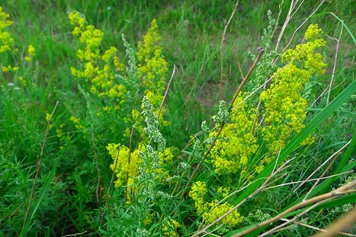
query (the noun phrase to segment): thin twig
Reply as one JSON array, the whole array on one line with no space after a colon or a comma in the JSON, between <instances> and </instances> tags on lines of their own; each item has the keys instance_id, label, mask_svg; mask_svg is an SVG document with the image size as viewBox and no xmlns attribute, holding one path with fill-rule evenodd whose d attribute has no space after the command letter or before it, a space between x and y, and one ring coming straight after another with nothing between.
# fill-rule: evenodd
<instances>
[{"instance_id":1,"label":"thin twig","mask_svg":"<svg viewBox=\"0 0 356 237\"><path fill-rule=\"evenodd\" d=\"M312 236L314 237L330 237L335 236L341 232L341 231L345 231L345 230L354 228L354 224L356 223L356 207L355 207L350 211L343 217L337 220L326 228L326 232L318 233L315 235ZM351 235L354 236L356 235Z\"/></svg>"},{"instance_id":2,"label":"thin twig","mask_svg":"<svg viewBox=\"0 0 356 237\"><path fill-rule=\"evenodd\" d=\"M291 17L293 9L293 4L294 6L293 2L295 1L292 0L291 3L290 7L285 20L279 35L277 39L276 47L275 50L277 51L282 37L283 37L284 32L288 24L291 19Z\"/></svg>"},{"instance_id":3,"label":"thin twig","mask_svg":"<svg viewBox=\"0 0 356 237\"><path fill-rule=\"evenodd\" d=\"M327 199L326 199L319 202L315 203L311 206L307 208L307 209L293 217L292 219L281 224L264 233L260 235L260 237L267 236L270 234L280 231L283 227L294 221L300 217L300 216L304 215L315 208L316 207L321 204L329 200Z\"/></svg>"},{"instance_id":4,"label":"thin twig","mask_svg":"<svg viewBox=\"0 0 356 237\"><path fill-rule=\"evenodd\" d=\"M104 212L102 214L102 218L103 218L105 213L107 209L108 202L109 196L111 189L112 186L114 181L115 173L119 160L119 157L121 145L118 146L118 151L116 156L114 160L114 164L113 171L110 182L105 199L105 203Z\"/></svg>"},{"instance_id":5,"label":"thin twig","mask_svg":"<svg viewBox=\"0 0 356 237\"><path fill-rule=\"evenodd\" d=\"M190 183L193 179L200 168L202 164L206 158L210 153L215 144L216 141L218 137L222 131L223 127L224 127L225 123L223 122L219 129L215 138L210 145L208 149L194 170L187 183L181 195L181 197L184 197L187 189Z\"/></svg>"},{"instance_id":6,"label":"thin twig","mask_svg":"<svg viewBox=\"0 0 356 237\"><path fill-rule=\"evenodd\" d=\"M48 132L50 128L50 123L57 107L59 103L59 101L57 101L53 110L48 120L46 129L45 134L44 140L42 146L39 159L37 163L37 168L36 172L32 185L31 192L27 209L24 219L22 230L23 232L25 227L27 219L31 206L34 193L35 186L37 178L40 172L41 165L46 144L48 135Z\"/></svg>"},{"instance_id":7,"label":"thin twig","mask_svg":"<svg viewBox=\"0 0 356 237\"><path fill-rule=\"evenodd\" d=\"M291 207L272 218L256 225L250 228L235 235L234 236L234 237L243 236L251 232L260 228L268 225L274 222L279 220L289 213L290 213L305 206L322 201L327 199L328 200L333 199L346 193L350 193L347 191L355 192L356 190L352 189L355 188L356 184L356 180L355 180L346 184L335 190L328 193L317 196L305 201L299 203Z\"/></svg>"},{"instance_id":8,"label":"thin twig","mask_svg":"<svg viewBox=\"0 0 356 237\"><path fill-rule=\"evenodd\" d=\"M98 157L97 157L95 141L94 133L92 133L92 142L94 154L95 161L98 175L98 180L96 190L96 197L97 205L100 211L101 216L102 216L102 212L100 208L101 204L100 197L100 192L101 175L99 166L98 161Z\"/></svg>"},{"instance_id":9,"label":"thin twig","mask_svg":"<svg viewBox=\"0 0 356 237\"><path fill-rule=\"evenodd\" d=\"M200 168L202 164L211 151L214 146L217 139L220 135L225 125L225 122L222 122L220 127L215 137L207 150L199 163L194 170L185 187L181 195L181 197L185 197L184 196L188 187L190 183L193 179ZM251 75L261 56L264 51L263 48L261 48L258 55L246 76L241 83L236 91L234 96L229 105L228 110L229 114L234 109L233 105L237 97L241 91L243 86Z\"/></svg>"},{"instance_id":10,"label":"thin twig","mask_svg":"<svg viewBox=\"0 0 356 237\"><path fill-rule=\"evenodd\" d=\"M136 127L132 126L132 128L130 136L129 151L128 158L128 162L126 172L126 177L125 194L125 203L127 202L128 192L129 180L130 164L131 160L132 146L133 140L134 128Z\"/></svg>"},{"instance_id":11,"label":"thin twig","mask_svg":"<svg viewBox=\"0 0 356 237\"><path fill-rule=\"evenodd\" d=\"M326 232L326 230L318 228L314 226L309 225L298 221L294 221L292 222L298 225L304 226L311 229L316 230L320 232ZM356 235L348 233L344 232L340 232L338 233L346 236L356 237L354 236ZM283 219L283 218L280 220L284 221L288 221L288 219Z\"/></svg>"},{"instance_id":12,"label":"thin twig","mask_svg":"<svg viewBox=\"0 0 356 237\"><path fill-rule=\"evenodd\" d=\"M302 5L304 1L305 0L302 0L302 1L292 15L292 19L293 17L296 13L297 13L299 9ZM297 2L299 1L297 0L296 4L295 5L299 4Z\"/></svg>"},{"instance_id":13,"label":"thin twig","mask_svg":"<svg viewBox=\"0 0 356 237\"><path fill-rule=\"evenodd\" d=\"M334 82L334 78L336 69L337 60L340 47L341 38L343 31L343 24L341 24L341 28L339 38L337 39L335 39L337 43L336 45L334 61L333 67L331 75L331 79L328 88L328 92L327 96L326 105L330 104L329 103L331 91L333 82Z\"/></svg>"},{"instance_id":14,"label":"thin twig","mask_svg":"<svg viewBox=\"0 0 356 237\"><path fill-rule=\"evenodd\" d=\"M77 236L81 236L87 232L88 231L84 231L84 232L72 234L65 235L62 237L68 237Z\"/></svg>"},{"instance_id":15,"label":"thin twig","mask_svg":"<svg viewBox=\"0 0 356 237\"><path fill-rule=\"evenodd\" d=\"M319 178L319 177L317 178L305 180L298 181L285 183L273 186L266 188L265 189L265 190L274 189L279 187L283 187L289 185L293 185L307 182L311 182L319 180L323 180L327 179L344 175L353 173L353 171L347 171L345 172L344 172L334 175L327 176Z\"/></svg>"},{"instance_id":16,"label":"thin twig","mask_svg":"<svg viewBox=\"0 0 356 237\"><path fill-rule=\"evenodd\" d=\"M170 86L171 83L175 74L176 70L176 66L174 65L173 71L170 79L168 83L167 88L165 92L164 96L161 103L159 111L157 117L159 119L160 114L162 110L164 103L168 94L168 93Z\"/></svg>"},{"instance_id":17,"label":"thin twig","mask_svg":"<svg viewBox=\"0 0 356 237\"><path fill-rule=\"evenodd\" d=\"M265 50L261 47L259 50L258 54L253 64L249 70L246 76L240 84L233 97L233 98L230 103L228 111L231 112L233 108L233 105L235 101L248 79L251 75L258 62L262 55L264 51Z\"/></svg>"},{"instance_id":18,"label":"thin twig","mask_svg":"<svg viewBox=\"0 0 356 237\"><path fill-rule=\"evenodd\" d=\"M290 161L289 159L288 161L283 164L282 165L281 167L277 169L277 171L271 173L260 187L251 194L246 198L227 212L218 218L213 222L208 225L201 230L195 233L192 237L195 237L203 233L211 227L223 219L230 214L236 210L242 205L259 193L266 187L269 182L273 177L284 169Z\"/></svg>"},{"instance_id":19,"label":"thin twig","mask_svg":"<svg viewBox=\"0 0 356 237\"><path fill-rule=\"evenodd\" d=\"M312 108L319 100L328 90L329 84L320 95L311 103L310 108Z\"/></svg>"},{"instance_id":20,"label":"thin twig","mask_svg":"<svg viewBox=\"0 0 356 237\"><path fill-rule=\"evenodd\" d=\"M244 76L242 71L240 62L237 56L236 55L236 59L238 68L241 78L245 78L245 76Z\"/></svg>"},{"instance_id":21,"label":"thin twig","mask_svg":"<svg viewBox=\"0 0 356 237\"><path fill-rule=\"evenodd\" d=\"M223 45L225 38L227 29L230 24L231 21L237 9L238 3L239 5L239 0L237 0L232 13L227 23L225 24L221 40L220 47L220 97L219 95L220 100L222 100L223 88Z\"/></svg>"},{"instance_id":22,"label":"thin twig","mask_svg":"<svg viewBox=\"0 0 356 237\"><path fill-rule=\"evenodd\" d=\"M305 182L301 183L293 192L296 192L297 188L298 189L306 182L327 163L334 157L341 153L342 150L344 149L350 144L351 140L346 143L346 144L333 154L317 168L309 175L305 181ZM306 195L305 200L307 197Z\"/></svg>"},{"instance_id":23,"label":"thin twig","mask_svg":"<svg viewBox=\"0 0 356 237\"><path fill-rule=\"evenodd\" d=\"M297 27L297 28L293 33L290 39L290 40L282 51L283 52L288 48L294 38L295 35L297 31L299 31L302 26L312 17L325 1L326 0L322 0L321 2L311 14L303 21L301 25Z\"/></svg>"}]
</instances>

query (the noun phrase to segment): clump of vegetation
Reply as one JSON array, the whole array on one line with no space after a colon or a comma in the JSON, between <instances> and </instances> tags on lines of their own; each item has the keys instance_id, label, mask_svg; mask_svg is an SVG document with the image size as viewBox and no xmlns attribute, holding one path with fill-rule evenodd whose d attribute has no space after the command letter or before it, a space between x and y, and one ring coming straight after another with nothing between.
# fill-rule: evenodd
<instances>
[{"instance_id":1,"label":"clump of vegetation","mask_svg":"<svg viewBox=\"0 0 356 237\"><path fill-rule=\"evenodd\" d=\"M182 5L157 3L155 9L140 2L134 5L124 2L101 1L98 5L74 3L48 3L49 9L62 9L41 18L34 9L43 9L37 2L29 8L24 0L20 8L12 0L0 7L0 121L0 195L0 234L4 236L67 236L71 235L120 236L234 236L279 234L308 236L319 231L341 215L351 215L355 208L355 145L355 72L349 64L354 63L348 48L341 48L341 40L354 51L355 37L351 34L356 25L347 15L348 2L339 5L340 16L330 13L311 17L317 12L330 12L328 3L297 3L289 7L282 1L278 9L266 4L213 1L213 6L197 1L185 1ZM29 28L22 13L26 11L35 14ZM56 26L49 28L42 23L51 17ZM252 42L242 37L254 39L261 47L256 51ZM145 16L138 23L132 19L136 15ZM249 27L249 35L241 29L236 26ZM346 226L339 224L338 232L344 231Z\"/></svg>"}]
</instances>

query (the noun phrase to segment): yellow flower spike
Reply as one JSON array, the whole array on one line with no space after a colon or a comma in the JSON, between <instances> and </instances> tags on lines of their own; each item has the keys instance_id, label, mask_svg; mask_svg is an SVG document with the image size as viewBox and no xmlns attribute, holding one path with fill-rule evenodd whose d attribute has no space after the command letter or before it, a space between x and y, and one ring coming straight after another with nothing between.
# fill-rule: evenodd
<instances>
[{"instance_id":1,"label":"yellow flower spike","mask_svg":"<svg viewBox=\"0 0 356 237\"><path fill-rule=\"evenodd\" d=\"M283 68L278 69L274 76L273 84L265 91L261 93L260 100L264 103L265 109L264 115L266 124L262 130L263 138L272 154L277 154L285 146L288 139L293 133L300 132L304 127L304 121L306 117L306 109L308 105L307 101L302 96L304 85L310 78L314 74L320 74L324 73L326 65L324 62L324 57L319 53L314 53L318 48L326 46L325 40L317 38L322 34L322 30L316 25L310 25L305 34L305 38L310 41L303 44L297 45L295 49L286 50L282 55L283 61L291 61ZM303 144L307 141L312 143L313 139L309 138ZM260 171L260 167L256 171Z\"/></svg>"},{"instance_id":2,"label":"yellow flower spike","mask_svg":"<svg viewBox=\"0 0 356 237\"><path fill-rule=\"evenodd\" d=\"M233 208L233 205L230 204L226 202L221 204L216 203L219 201L215 200L214 201L208 204L210 211L203 213L203 220L207 223L205 224L209 224L213 222L220 217ZM240 214L237 210L235 210L223 219L222 219L221 223L228 226L234 226L242 222L242 218Z\"/></svg>"},{"instance_id":3,"label":"yellow flower spike","mask_svg":"<svg viewBox=\"0 0 356 237\"><path fill-rule=\"evenodd\" d=\"M103 56L101 57L104 62L108 63L110 59L112 59L117 51L117 48L116 48L112 46L111 45L110 49L106 50L104 54L105 55L101 55Z\"/></svg>"},{"instance_id":4,"label":"yellow flower spike","mask_svg":"<svg viewBox=\"0 0 356 237\"><path fill-rule=\"evenodd\" d=\"M305 38L306 40L310 40L311 38L316 37L322 34L323 33L322 28L321 30L318 26L318 24L310 24L308 28L305 33Z\"/></svg>"},{"instance_id":5,"label":"yellow flower spike","mask_svg":"<svg viewBox=\"0 0 356 237\"><path fill-rule=\"evenodd\" d=\"M14 40L9 32L6 31L6 27L7 28L13 24L13 22L6 19L10 17L10 15L4 12L2 8L0 6L0 53L7 51L12 51Z\"/></svg>"},{"instance_id":6,"label":"yellow flower spike","mask_svg":"<svg viewBox=\"0 0 356 237\"><path fill-rule=\"evenodd\" d=\"M128 163L129 152L129 148L123 145L119 146L118 144L110 143L106 148L113 160L113 162L110 167L116 174L117 179L115 182L115 187L120 187L126 184L125 182L127 181L127 185L134 184L138 173L138 166L140 162L141 164L141 159L139 154L140 150L142 152L146 151L143 145L139 145L138 149L135 149L130 155L130 163ZM130 179L126 180L127 174L128 174ZM134 191L134 188L131 190Z\"/></svg>"},{"instance_id":7,"label":"yellow flower spike","mask_svg":"<svg viewBox=\"0 0 356 237\"><path fill-rule=\"evenodd\" d=\"M36 55L35 50L35 48L31 45L29 45L28 50L28 56L25 57L25 60L29 62L29 60L30 62L35 55Z\"/></svg>"},{"instance_id":8,"label":"yellow flower spike","mask_svg":"<svg viewBox=\"0 0 356 237\"><path fill-rule=\"evenodd\" d=\"M243 100L243 96L238 96L235 102L236 107L231 115L231 121L225 125L225 126L211 151L209 159L215 169L216 174L228 174L235 173L242 169L248 162L249 157L253 155L258 148L257 139L251 132L254 120L255 111L248 108L247 104ZM213 132L208 135L214 139L217 133Z\"/></svg>"},{"instance_id":9,"label":"yellow flower spike","mask_svg":"<svg viewBox=\"0 0 356 237\"><path fill-rule=\"evenodd\" d=\"M166 237L164 236L174 237L178 237L180 236L176 233L176 229L180 227L180 225L177 221L173 219L170 219L163 223L163 227L162 228L163 234L159 236Z\"/></svg>"},{"instance_id":10,"label":"yellow flower spike","mask_svg":"<svg viewBox=\"0 0 356 237\"><path fill-rule=\"evenodd\" d=\"M143 42L138 42L138 52L136 53L138 61L138 75L142 80L142 86L145 90L144 94L147 97L154 108L154 111L157 115L158 113L165 89L166 83L166 77L168 70L168 64L164 58L162 54L162 48L159 44L160 38L158 31L158 28L156 20L153 20L151 24L150 28L147 33L143 38ZM161 124L166 125L170 124L168 122L164 121L163 116L164 113L161 113L159 120Z\"/></svg>"},{"instance_id":11,"label":"yellow flower spike","mask_svg":"<svg viewBox=\"0 0 356 237\"><path fill-rule=\"evenodd\" d=\"M221 204L219 204L217 199L215 199L210 202L204 202L204 198L208 191L207 188L206 183L198 181L193 184L189 193L189 196L194 200L198 215L202 215L204 221L208 224L213 222L224 214L228 211L234 207L232 205L226 202ZM229 226L233 226L243 221L241 217L237 210L236 210L222 220L222 223ZM227 197L229 190L228 188L221 188L217 192Z\"/></svg>"}]
</instances>

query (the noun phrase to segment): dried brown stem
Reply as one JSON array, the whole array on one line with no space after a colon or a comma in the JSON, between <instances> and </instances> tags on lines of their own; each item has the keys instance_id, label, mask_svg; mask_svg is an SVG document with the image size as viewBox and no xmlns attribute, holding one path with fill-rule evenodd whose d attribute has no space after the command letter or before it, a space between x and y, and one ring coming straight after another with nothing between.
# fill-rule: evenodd
<instances>
[{"instance_id":1,"label":"dried brown stem","mask_svg":"<svg viewBox=\"0 0 356 237\"><path fill-rule=\"evenodd\" d=\"M223 66L223 44L224 42L227 29L230 24L231 21L233 17L236 12L238 4L239 4L239 0L237 0L232 13L227 23L225 24L221 40L220 47L220 97L219 95L220 100L222 100L223 88L223 73L224 75Z\"/></svg>"},{"instance_id":2,"label":"dried brown stem","mask_svg":"<svg viewBox=\"0 0 356 237\"><path fill-rule=\"evenodd\" d=\"M47 125L45 132L45 135L40 154L39 159L37 163L37 168L36 172L32 185L31 192L27 209L24 219L22 231L24 230L29 212L31 207L35 187L38 176L40 172L41 165L46 144L48 136L48 132L50 128L50 124L51 122L56 109L59 103L59 101L57 101L53 110L48 120Z\"/></svg>"},{"instance_id":3,"label":"dried brown stem","mask_svg":"<svg viewBox=\"0 0 356 237\"><path fill-rule=\"evenodd\" d=\"M251 232L260 228L268 225L274 222L279 220L289 213L294 211L298 209L321 201L333 199L346 193L349 193L349 191L354 192L353 188L355 188L356 184L356 180L354 180L331 192L314 197L310 199L297 204L284 211L272 218L256 225L246 230L235 235L234 236L234 237L243 236Z\"/></svg>"},{"instance_id":4,"label":"dried brown stem","mask_svg":"<svg viewBox=\"0 0 356 237\"><path fill-rule=\"evenodd\" d=\"M285 226L299 218L300 216L304 215L315 208L316 207L324 202L328 201L327 200L327 199L316 203L309 207L307 209L295 216L290 220L281 224L266 232L260 235L260 237L267 236L270 234L277 232L282 230L284 226Z\"/></svg>"},{"instance_id":5,"label":"dried brown stem","mask_svg":"<svg viewBox=\"0 0 356 237\"><path fill-rule=\"evenodd\" d=\"M343 31L343 24L341 24L341 28L339 38L337 39L335 39L337 43L336 45L335 54L334 60L333 67L331 75L331 79L329 84L327 98L326 105L328 105L329 104L330 96L331 91L333 82L334 82L334 78L336 69L338 55L340 47L341 38Z\"/></svg>"},{"instance_id":6,"label":"dried brown stem","mask_svg":"<svg viewBox=\"0 0 356 237\"><path fill-rule=\"evenodd\" d=\"M312 236L313 237L329 237L336 236L341 233L340 232L348 230L353 228L355 223L356 223L356 207L355 207L350 211L343 217L337 220L326 228L325 232L320 232ZM356 235L351 235L354 236Z\"/></svg>"},{"instance_id":7,"label":"dried brown stem","mask_svg":"<svg viewBox=\"0 0 356 237\"><path fill-rule=\"evenodd\" d=\"M225 121L224 123L223 121L217 133L215 138L204 155L199 163L194 170L183 191L180 197L184 197L186 190L200 168L202 164L208 155L210 154L211 150L214 146L217 138L218 138L222 131L225 125ZM228 110L229 114L232 111L234 102L241 91L246 82L251 75L257 63L261 57L264 50L265 49L261 48L254 62L246 76L241 83L235 93L233 98L230 103Z\"/></svg>"},{"instance_id":8,"label":"dried brown stem","mask_svg":"<svg viewBox=\"0 0 356 237\"><path fill-rule=\"evenodd\" d=\"M241 202L235 206L223 215L210 224L205 227L201 230L195 233L192 237L195 237L205 232L211 227L215 225L215 224L219 222L227 216L236 210L242 205L259 193L266 187L269 182L273 177L280 172L286 167L290 160L286 162L283 165L275 171L271 173L269 177L267 177L267 178L261 186L246 198Z\"/></svg>"},{"instance_id":9,"label":"dried brown stem","mask_svg":"<svg viewBox=\"0 0 356 237\"><path fill-rule=\"evenodd\" d=\"M132 128L130 136L129 150L128 161L126 173L126 177L125 194L125 202L127 201L128 191L129 174L130 169L130 165L132 149L133 138L134 130L134 126L132 126Z\"/></svg>"},{"instance_id":10,"label":"dried brown stem","mask_svg":"<svg viewBox=\"0 0 356 237\"><path fill-rule=\"evenodd\" d=\"M295 221L291 221L294 223L298 225L304 226L311 229L316 230L320 232L326 232L326 230L321 229L314 226L309 225L301 222ZM350 234L345 232L339 232L339 234L347 236L350 236L355 237L355 235L354 234ZM290 220L282 219L280 220L284 221L288 221Z\"/></svg>"},{"instance_id":11,"label":"dried brown stem","mask_svg":"<svg viewBox=\"0 0 356 237\"><path fill-rule=\"evenodd\" d=\"M279 50L278 49L281 39L288 24L291 19L291 17L294 5L294 1L292 0L291 3L290 7L285 20L280 32L279 36L278 36L275 50ZM281 8L281 5L280 6Z\"/></svg>"},{"instance_id":12,"label":"dried brown stem","mask_svg":"<svg viewBox=\"0 0 356 237\"><path fill-rule=\"evenodd\" d=\"M98 176L98 180L96 190L96 197L97 205L100 211L101 216L102 216L102 212L100 208L101 204L100 197L100 192L101 175L99 166L98 161L98 157L97 157L95 141L94 133L92 133L92 141L94 156L97 170Z\"/></svg>"},{"instance_id":13,"label":"dried brown stem","mask_svg":"<svg viewBox=\"0 0 356 237\"><path fill-rule=\"evenodd\" d=\"M118 164L118 162L120 151L121 145L119 145L118 148L118 152L115 158L114 159L114 164L113 171L110 182L107 192L105 199L105 203L104 212L102 214L102 219L106 211L109 197L110 191L113 184L114 179L115 175L115 171Z\"/></svg>"},{"instance_id":14,"label":"dried brown stem","mask_svg":"<svg viewBox=\"0 0 356 237\"><path fill-rule=\"evenodd\" d=\"M297 31L299 31L302 26L312 17L325 1L326 0L322 0L321 2L307 18L303 21L301 25L299 25L295 31L293 33L290 40L287 44L282 51L283 52L287 49L294 38L295 35ZM295 14L294 12L293 15ZM302 2L301 4L303 4ZM298 8L299 10L299 7Z\"/></svg>"},{"instance_id":15,"label":"dried brown stem","mask_svg":"<svg viewBox=\"0 0 356 237\"><path fill-rule=\"evenodd\" d=\"M159 111L157 116L159 120L159 118L160 114L162 110L164 103L168 94L168 93L170 86L171 83L175 74L176 70L176 66L174 65L173 71L170 79L168 83L167 88L165 92L164 96L161 103Z\"/></svg>"},{"instance_id":16,"label":"dried brown stem","mask_svg":"<svg viewBox=\"0 0 356 237\"><path fill-rule=\"evenodd\" d=\"M230 112L232 111L233 105L235 101L248 79L251 75L258 62L262 55L264 51L263 47L259 48L259 52L253 64L249 70L247 74L240 84L233 97L233 98L230 103L228 110Z\"/></svg>"},{"instance_id":17,"label":"dried brown stem","mask_svg":"<svg viewBox=\"0 0 356 237\"><path fill-rule=\"evenodd\" d=\"M322 165L321 165L310 174L307 179L296 188L292 191L294 192L301 187L304 183L304 182L308 182L309 179L319 170L334 157L337 157L341 152L344 149L350 144L351 140L350 141L346 143L346 144L333 154L325 161L324 161ZM330 166L324 171L324 172L322 176L319 177L320 180L325 174L325 172L329 170ZM306 197L307 199L309 192ZM315 183L313 187L316 185ZM318 183L318 182L319 181L315 182Z\"/></svg>"}]
</instances>

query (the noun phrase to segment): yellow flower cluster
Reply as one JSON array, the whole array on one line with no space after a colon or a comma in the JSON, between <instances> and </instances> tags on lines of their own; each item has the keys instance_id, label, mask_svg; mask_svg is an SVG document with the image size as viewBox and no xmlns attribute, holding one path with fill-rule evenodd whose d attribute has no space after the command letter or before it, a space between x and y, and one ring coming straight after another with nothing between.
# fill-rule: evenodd
<instances>
[{"instance_id":1,"label":"yellow flower cluster","mask_svg":"<svg viewBox=\"0 0 356 237\"><path fill-rule=\"evenodd\" d=\"M170 167L172 164L174 160L175 155L174 157L173 151L174 149L170 147L171 148L165 148L162 153L160 150L158 153L158 155L160 159L159 164L160 166L161 167L156 170L157 174L164 174L166 175L161 178L165 180L168 178L169 178L169 174L167 172L167 167Z\"/></svg>"},{"instance_id":2,"label":"yellow flower cluster","mask_svg":"<svg viewBox=\"0 0 356 237\"><path fill-rule=\"evenodd\" d=\"M2 67L2 71L5 72L17 71L19 68L20 67L14 67L10 65L6 66L4 66Z\"/></svg>"},{"instance_id":3,"label":"yellow flower cluster","mask_svg":"<svg viewBox=\"0 0 356 237\"><path fill-rule=\"evenodd\" d=\"M165 222L164 223L162 229L163 234L161 235L162 237L166 236L173 237L179 237L179 236L176 231L180 226L180 225L177 221L173 219L170 219Z\"/></svg>"},{"instance_id":4,"label":"yellow flower cluster","mask_svg":"<svg viewBox=\"0 0 356 237\"><path fill-rule=\"evenodd\" d=\"M10 15L4 12L1 6L0 7L0 53L3 53L7 51L14 52L18 51L16 50L18 49L14 47L14 40L11 35L6 29L7 28L13 24L13 22L8 20L7 20L10 16ZM16 71L20 68L18 67L14 67L10 65L5 66L0 64L2 66L1 69L4 72Z\"/></svg>"},{"instance_id":5,"label":"yellow flower cluster","mask_svg":"<svg viewBox=\"0 0 356 237\"><path fill-rule=\"evenodd\" d=\"M106 147L109 153L113 160L113 163L109 166L116 174L117 179L115 182L115 187L120 187L127 184L129 185L135 183L138 173L138 167L142 161L139 152L145 152L145 146L140 143L137 149L130 153L129 148L123 145L119 146L118 144L111 143ZM165 148L163 152L158 152L159 162L159 167L154 171L158 174L164 174L163 179L166 179L168 174L166 175L167 169L163 168L172 164L174 156L172 148ZM126 181L127 175L128 171L128 181ZM130 156L130 162L128 161Z\"/></svg>"},{"instance_id":6,"label":"yellow flower cluster","mask_svg":"<svg viewBox=\"0 0 356 237\"><path fill-rule=\"evenodd\" d=\"M208 212L203 213L203 220L208 224L213 222L220 217L233 208L233 206L227 202L220 204L219 205L218 200L214 199L214 200L206 205L207 209L207 210L212 209ZM237 210L235 210L230 214L223 219L222 219L221 223L225 225L226 226L234 226L242 222L242 218Z\"/></svg>"},{"instance_id":7,"label":"yellow flower cluster","mask_svg":"<svg viewBox=\"0 0 356 237\"><path fill-rule=\"evenodd\" d=\"M204 204L204 198L206 194L208 191L205 182L197 181L192 185L191 190L189 193L189 196L194 200L198 215L204 212L205 211Z\"/></svg>"},{"instance_id":8,"label":"yellow flower cluster","mask_svg":"<svg viewBox=\"0 0 356 237\"><path fill-rule=\"evenodd\" d=\"M56 135L58 139L59 139L61 144L67 144L65 143L71 140L71 136L67 133L64 131L62 130L64 129L66 124L64 123L63 123L58 126L57 125L56 131ZM61 145L60 148L61 150L65 147Z\"/></svg>"},{"instance_id":9,"label":"yellow flower cluster","mask_svg":"<svg viewBox=\"0 0 356 237\"><path fill-rule=\"evenodd\" d=\"M124 185L130 185L134 183L136 178L138 174L138 166L141 160L139 155L139 151L143 152L145 147L141 146L130 154L129 148L123 145L119 147L119 145L111 143L106 147L108 151L114 162L109 166L116 174L117 179L115 182L115 187L120 187ZM125 179L128 173L128 180ZM128 161L130 157L130 162Z\"/></svg>"},{"instance_id":10,"label":"yellow flower cluster","mask_svg":"<svg viewBox=\"0 0 356 237\"><path fill-rule=\"evenodd\" d=\"M304 127L304 121L306 117L306 109L308 105L307 101L302 96L304 85L310 78L313 74L317 73L322 74L325 70L325 65L323 56L319 53L315 53L316 49L325 46L325 41L318 38L323 31L316 25L310 25L305 34L305 39L310 40L304 44L297 45L296 49L288 49L282 56L282 60L290 62L284 67L278 69L274 76L273 82L268 89L261 93L260 100L264 103L265 109L263 116L265 125L262 129L263 138L272 154L278 154L279 150L283 148L291 135L295 132L300 132ZM311 138L308 142L312 142Z\"/></svg>"},{"instance_id":11,"label":"yellow flower cluster","mask_svg":"<svg viewBox=\"0 0 356 237\"><path fill-rule=\"evenodd\" d=\"M256 152L258 146L256 137L252 134L252 130L255 112L255 110L249 108L249 106L243 100L241 96L238 96L234 104L236 107L231 115L231 121L226 124L210 153L210 160L217 174L224 174L235 173L244 168L247 164L250 156ZM210 138L215 138L217 132L214 131L210 133Z\"/></svg>"},{"instance_id":12,"label":"yellow flower cluster","mask_svg":"<svg viewBox=\"0 0 356 237\"><path fill-rule=\"evenodd\" d=\"M81 122L80 118L79 118L72 116L71 115L70 119L75 125L76 129L80 130L84 129L84 127L81 123Z\"/></svg>"},{"instance_id":13,"label":"yellow flower cluster","mask_svg":"<svg viewBox=\"0 0 356 237\"><path fill-rule=\"evenodd\" d=\"M28 47L28 56L25 56L25 60L29 62L30 61L31 61L36 54L36 50L35 50L34 46L30 45Z\"/></svg>"},{"instance_id":14,"label":"yellow flower cluster","mask_svg":"<svg viewBox=\"0 0 356 237\"><path fill-rule=\"evenodd\" d=\"M151 26L147 33L143 38L143 42L138 42L138 51L136 54L138 61L138 75L142 80L142 85L145 89L144 93L145 95L156 110L158 111L160 105L162 101L165 89L166 83L166 77L168 70L167 63L162 54L162 48L159 44L161 38L158 32L158 25L155 19L151 22ZM162 108L161 116L163 115L166 109ZM158 119L163 122L162 117Z\"/></svg>"},{"instance_id":15,"label":"yellow flower cluster","mask_svg":"<svg viewBox=\"0 0 356 237\"><path fill-rule=\"evenodd\" d=\"M219 187L217 191L217 192L223 196L221 197L225 197L224 198L228 196L230 191L230 188L229 187L225 188L223 187Z\"/></svg>"},{"instance_id":16,"label":"yellow flower cluster","mask_svg":"<svg viewBox=\"0 0 356 237\"><path fill-rule=\"evenodd\" d=\"M0 7L0 49L0 53L7 51L16 51L18 50L13 48L14 43L14 39L12 38L10 33L5 29L13 24L13 22L6 19L10 17L10 15L4 12L1 6Z\"/></svg>"},{"instance_id":17,"label":"yellow flower cluster","mask_svg":"<svg viewBox=\"0 0 356 237\"><path fill-rule=\"evenodd\" d=\"M70 12L69 17L71 24L76 26L73 31L73 35L79 36L79 40L84 46L84 48L77 51L77 56L83 66L79 69L71 68L72 75L90 81L91 85L90 91L99 97L106 96L113 99L118 99L119 103L123 103L126 91L125 87L123 85L116 83L115 77L113 72L118 71L124 71L125 67L119 60L116 55L117 51L116 47L111 47L101 55L100 52L100 47L104 33L91 25L84 26L86 23L84 17L78 12ZM112 110L111 106L103 109L107 111ZM117 111L118 106L113 108Z\"/></svg>"},{"instance_id":18,"label":"yellow flower cluster","mask_svg":"<svg viewBox=\"0 0 356 237\"><path fill-rule=\"evenodd\" d=\"M143 42L139 42L136 56L138 59L137 66L132 64L136 64L135 53L127 48L130 68L128 69L120 62L117 56L117 48L111 47L102 54L100 52L100 48L104 33L90 25L86 25L86 21L83 15L74 11L69 14L70 23L75 26L72 34L79 37L83 47L77 51L77 57L81 63L81 68L77 69L72 67L71 71L74 76L89 82L91 93L99 97L104 97L106 102L101 113L96 113L99 115L115 111L125 113L125 118L120 118L131 127L133 123L136 132L143 136L144 119L140 111L141 100L141 96L146 96L154 107L154 111L157 115L163 98L166 83L165 79L168 70L167 63L162 54L162 49L159 45L160 38L156 21L154 19L148 32L143 38ZM162 108L159 120L164 125L169 124L162 119L166 108ZM122 129L127 139L130 133L130 129ZM123 104L129 100L131 105ZM125 47L130 47L126 41ZM121 75L116 75L118 71ZM126 115L131 113L131 117ZM126 81L129 77L130 81Z\"/></svg>"},{"instance_id":19,"label":"yellow flower cluster","mask_svg":"<svg viewBox=\"0 0 356 237\"><path fill-rule=\"evenodd\" d=\"M193 184L189 193L189 196L194 200L198 215L201 215L206 224L210 224L227 212L233 208L233 206L227 202L222 203L220 204L218 200L214 199L210 202L206 202L204 199L208 191L207 187L205 182L198 181ZM234 226L241 222L242 222L242 218L237 210L235 210L223 219L223 220L220 222L226 226ZM228 190L221 189L222 192L226 192Z\"/></svg>"}]
</instances>

